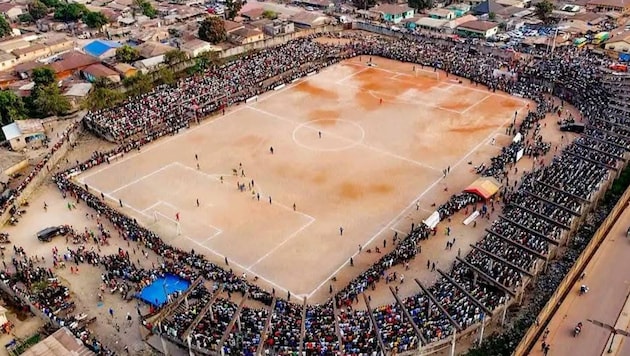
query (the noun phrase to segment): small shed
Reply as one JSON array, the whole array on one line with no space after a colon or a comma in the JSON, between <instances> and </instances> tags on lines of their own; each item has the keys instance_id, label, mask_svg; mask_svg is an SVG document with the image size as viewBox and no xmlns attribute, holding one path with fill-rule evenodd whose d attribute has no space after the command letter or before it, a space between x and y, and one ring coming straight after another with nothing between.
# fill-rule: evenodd
<instances>
[{"instance_id":1,"label":"small shed","mask_svg":"<svg viewBox=\"0 0 630 356\"><path fill-rule=\"evenodd\" d=\"M45 130L41 120L19 120L15 122L4 126L3 125L2 130L7 141L9 141L11 148L15 151L19 151L27 147L39 147L44 139L46 138Z\"/></svg>"}]
</instances>

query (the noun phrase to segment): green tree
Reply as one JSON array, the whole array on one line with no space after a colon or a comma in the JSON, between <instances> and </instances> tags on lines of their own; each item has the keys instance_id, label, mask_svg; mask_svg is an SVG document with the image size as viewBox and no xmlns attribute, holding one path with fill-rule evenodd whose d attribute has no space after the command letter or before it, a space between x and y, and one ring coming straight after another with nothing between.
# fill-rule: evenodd
<instances>
[{"instance_id":1,"label":"green tree","mask_svg":"<svg viewBox=\"0 0 630 356\"><path fill-rule=\"evenodd\" d=\"M409 0L408 5L413 8L418 10L422 10L429 9L433 7L433 1L431 0Z\"/></svg>"},{"instance_id":2,"label":"green tree","mask_svg":"<svg viewBox=\"0 0 630 356\"><path fill-rule=\"evenodd\" d=\"M82 18L84 14L88 13L89 11L84 5L76 3L64 4L66 3L59 3L54 13L54 18L66 22L71 22L76 21Z\"/></svg>"},{"instance_id":3,"label":"green tree","mask_svg":"<svg viewBox=\"0 0 630 356\"><path fill-rule=\"evenodd\" d=\"M0 16L0 38L10 35L12 32L12 30L9 24L5 18L3 17L5 16Z\"/></svg>"},{"instance_id":4,"label":"green tree","mask_svg":"<svg viewBox=\"0 0 630 356\"><path fill-rule=\"evenodd\" d=\"M362 10L366 10L376 5L376 0L352 0L352 3L357 9ZM410 1L409 6L413 6L411 2Z\"/></svg>"},{"instance_id":5,"label":"green tree","mask_svg":"<svg viewBox=\"0 0 630 356\"><path fill-rule=\"evenodd\" d=\"M241 0L226 0L225 4L226 6L225 11L225 15L227 19L232 20L236 17L242 8L243 6L243 1Z\"/></svg>"},{"instance_id":6,"label":"green tree","mask_svg":"<svg viewBox=\"0 0 630 356\"><path fill-rule=\"evenodd\" d=\"M106 16L101 12L94 12L90 11L83 15L83 21L88 27L93 28L100 28L107 24L109 22Z\"/></svg>"},{"instance_id":7,"label":"green tree","mask_svg":"<svg viewBox=\"0 0 630 356\"><path fill-rule=\"evenodd\" d=\"M36 88L39 87L43 87L55 84L56 82L55 72L49 67L39 67L32 70L32 76L31 76Z\"/></svg>"},{"instance_id":8,"label":"green tree","mask_svg":"<svg viewBox=\"0 0 630 356\"><path fill-rule=\"evenodd\" d=\"M28 6L28 12L33 18L33 19L37 20L45 17L48 12L48 7L42 2L37 0Z\"/></svg>"},{"instance_id":9,"label":"green tree","mask_svg":"<svg viewBox=\"0 0 630 356\"><path fill-rule=\"evenodd\" d=\"M19 22L22 23L30 23L34 22L34 20L33 16L29 13L28 12L26 13L20 14L18 17Z\"/></svg>"},{"instance_id":10,"label":"green tree","mask_svg":"<svg viewBox=\"0 0 630 356\"><path fill-rule=\"evenodd\" d=\"M188 59L188 55L187 53L177 49L166 52L164 55L164 61L167 65L172 66L176 65L187 60Z\"/></svg>"},{"instance_id":11,"label":"green tree","mask_svg":"<svg viewBox=\"0 0 630 356\"><path fill-rule=\"evenodd\" d=\"M41 0L42 3L49 8L56 8L61 4L59 0Z\"/></svg>"},{"instance_id":12,"label":"green tree","mask_svg":"<svg viewBox=\"0 0 630 356\"><path fill-rule=\"evenodd\" d=\"M538 18L544 22L549 22L549 16L552 12L554 7L552 2L548 0L543 0L535 5L535 13Z\"/></svg>"},{"instance_id":13,"label":"green tree","mask_svg":"<svg viewBox=\"0 0 630 356\"><path fill-rule=\"evenodd\" d=\"M25 108L22 99L18 96L12 91L8 90L0 90L0 126L6 125L11 123L16 120L22 119L25 115Z\"/></svg>"},{"instance_id":14,"label":"green tree","mask_svg":"<svg viewBox=\"0 0 630 356\"><path fill-rule=\"evenodd\" d=\"M139 59L140 55L138 50L128 45L124 45L116 49L116 59L121 62L128 63L130 63Z\"/></svg>"},{"instance_id":15,"label":"green tree","mask_svg":"<svg viewBox=\"0 0 630 356\"><path fill-rule=\"evenodd\" d=\"M157 17L157 11L149 1L145 0L135 0L135 4L140 10L142 14L152 19Z\"/></svg>"},{"instance_id":16,"label":"green tree","mask_svg":"<svg viewBox=\"0 0 630 356\"><path fill-rule=\"evenodd\" d=\"M268 19L273 20L277 18L278 16L279 15L275 12L271 10L264 10L262 14L262 17Z\"/></svg>"},{"instance_id":17,"label":"green tree","mask_svg":"<svg viewBox=\"0 0 630 356\"><path fill-rule=\"evenodd\" d=\"M140 72L138 72L135 76L128 77L123 80L123 85L125 86L127 95L128 97L132 97L147 93L152 89L152 82L150 77Z\"/></svg>"},{"instance_id":18,"label":"green tree","mask_svg":"<svg viewBox=\"0 0 630 356\"><path fill-rule=\"evenodd\" d=\"M491 12L488 14L488 18L493 21L496 19L496 13L492 12Z\"/></svg>"},{"instance_id":19,"label":"green tree","mask_svg":"<svg viewBox=\"0 0 630 356\"><path fill-rule=\"evenodd\" d=\"M121 102L124 99L124 95L118 90L111 88L112 84L110 80L106 78L98 78L93 82L93 87L83 104L84 108L91 110L98 110L114 106Z\"/></svg>"},{"instance_id":20,"label":"green tree","mask_svg":"<svg viewBox=\"0 0 630 356\"><path fill-rule=\"evenodd\" d=\"M172 70L166 67L162 67L157 73L157 80L162 84L172 85L175 81L175 76Z\"/></svg>"},{"instance_id":21,"label":"green tree","mask_svg":"<svg viewBox=\"0 0 630 356\"><path fill-rule=\"evenodd\" d=\"M32 111L34 112L34 116L45 117L52 115L59 115L68 112L71 107L68 98L62 95L59 88L56 84L53 84L41 87L35 87L31 94L31 98Z\"/></svg>"},{"instance_id":22,"label":"green tree","mask_svg":"<svg viewBox=\"0 0 630 356\"><path fill-rule=\"evenodd\" d=\"M205 41L215 44L227 40L227 34L222 20L218 17L208 17L201 22L198 32L199 38Z\"/></svg>"}]
</instances>

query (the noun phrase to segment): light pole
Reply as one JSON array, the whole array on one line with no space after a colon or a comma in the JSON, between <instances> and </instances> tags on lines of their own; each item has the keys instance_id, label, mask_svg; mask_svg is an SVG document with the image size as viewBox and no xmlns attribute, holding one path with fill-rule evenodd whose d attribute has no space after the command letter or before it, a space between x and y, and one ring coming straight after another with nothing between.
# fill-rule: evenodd
<instances>
[{"instance_id":1,"label":"light pole","mask_svg":"<svg viewBox=\"0 0 630 356\"><path fill-rule=\"evenodd\" d=\"M613 348L614 339L617 334L627 337L630 337L630 333L624 330L618 329L615 328L615 327L605 323L595 320L587 319L587 320L595 325L607 330L610 331L611 335L612 335L610 344L608 348L607 353L612 353L613 351L612 346Z\"/></svg>"}]
</instances>

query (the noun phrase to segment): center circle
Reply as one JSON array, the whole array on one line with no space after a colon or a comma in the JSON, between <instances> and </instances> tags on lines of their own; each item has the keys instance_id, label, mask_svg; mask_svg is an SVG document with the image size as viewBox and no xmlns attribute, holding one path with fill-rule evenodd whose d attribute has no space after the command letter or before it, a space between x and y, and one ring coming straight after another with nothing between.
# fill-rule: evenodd
<instances>
[{"instance_id":1,"label":"center circle","mask_svg":"<svg viewBox=\"0 0 630 356\"><path fill-rule=\"evenodd\" d=\"M314 151L319 151L330 152L346 150L361 144L365 137L365 132L361 125L351 121L342 119L318 119L299 124L293 131L292 137L294 142L300 147Z\"/></svg>"}]
</instances>

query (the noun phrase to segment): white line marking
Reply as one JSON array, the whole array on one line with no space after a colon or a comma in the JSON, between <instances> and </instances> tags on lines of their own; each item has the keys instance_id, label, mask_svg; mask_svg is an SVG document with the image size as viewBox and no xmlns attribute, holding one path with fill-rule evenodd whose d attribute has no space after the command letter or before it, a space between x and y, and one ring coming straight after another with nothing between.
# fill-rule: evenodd
<instances>
[{"instance_id":1,"label":"white line marking","mask_svg":"<svg viewBox=\"0 0 630 356\"><path fill-rule=\"evenodd\" d=\"M252 268L261 262L274 253L283 246L307 228L314 222L317 220L313 218L311 218L311 220L302 226L302 227L295 231L285 239L285 240L278 244L268 252L253 263L252 265L248 266L248 270Z\"/></svg>"},{"instance_id":2,"label":"white line marking","mask_svg":"<svg viewBox=\"0 0 630 356\"><path fill-rule=\"evenodd\" d=\"M487 95L483 98L480 100L479 100L471 105L466 109L461 112L461 114L464 114L475 107L483 102L489 98L492 97L492 94L488 94L490 95Z\"/></svg>"},{"instance_id":3,"label":"white line marking","mask_svg":"<svg viewBox=\"0 0 630 356\"><path fill-rule=\"evenodd\" d=\"M439 172L441 172L441 170L418 161L398 155L376 147L341 136L327 131L312 127L307 124L303 124L273 113L254 107L250 107L250 109L280 120L294 124L298 124L302 127L317 132L321 131L325 135L344 141L351 143L352 144L348 148L354 147L356 146L366 148L366 149L380 153L384 155L399 159L418 166ZM297 144L301 147L303 145Z\"/></svg>"},{"instance_id":4,"label":"white line marking","mask_svg":"<svg viewBox=\"0 0 630 356\"><path fill-rule=\"evenodd\" d=\"M352 78L354 76L358 75L363 72L369 69L369 67L367 67L346 76L336 81L337 84L341 84L342 83L348 79Z\"/></svg>"},{"instance_id":5,"label":"white line marking","mask_svg":"<svg viewBox=\"0 0 630 356\"><path fill-rule=\"evenodd\" d=\"M115 189L109 192L109 194L113 194L117 192L135 184L152 176L160 173L165 170L170 169L173 164L174 163L170 163L160 168L142 176Z\"/></svg>"},{"instance_id":6,"label":"white line marking","mask_svg":"<svg viewBox=\"0 0 630 356\"><path fill-rule=\"evenodd\" d=\"M442 176L431 184L421 193L417 196L387 224L377 232L367 241L362 245L365 247L372 243L376 238L380 237L383 232L392 227L411 207L415 206L415 203L431 190L442 181ZM343 268L347 265L345 260L335 271L326 278L312 291L308 295L309 299L334 276ZM357 251L350 257L354 258L360 253Z\"/></svg>"}]
</instances>

